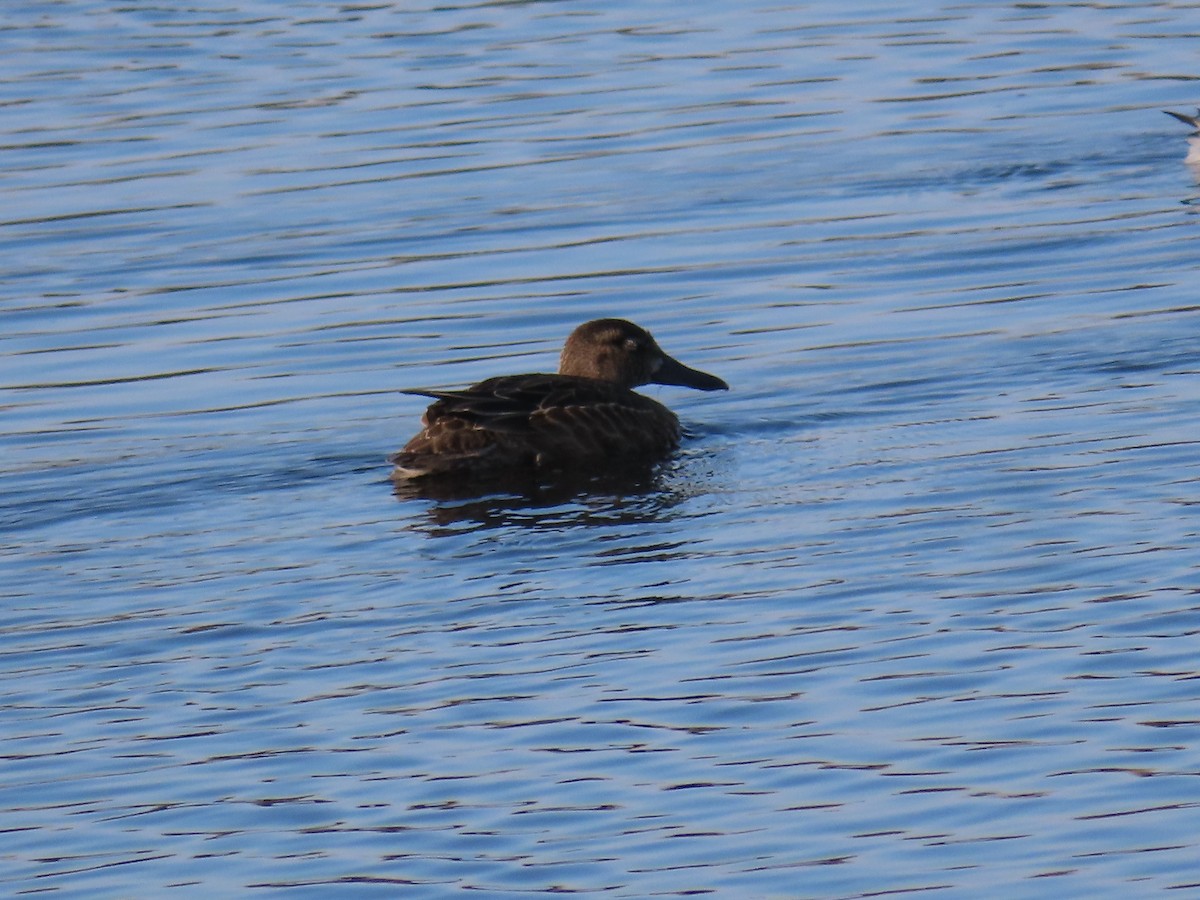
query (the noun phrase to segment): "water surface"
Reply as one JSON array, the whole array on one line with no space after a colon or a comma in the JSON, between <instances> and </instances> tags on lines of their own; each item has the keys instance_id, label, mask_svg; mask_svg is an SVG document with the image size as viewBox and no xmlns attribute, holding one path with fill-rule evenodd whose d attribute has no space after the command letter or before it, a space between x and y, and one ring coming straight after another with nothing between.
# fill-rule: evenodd
<instances>
[{"instance_id":1,"label":"water surface","mask_svg":"<svg viewBox=\"0 0 1200 900\"><path fill-rule=\"evenodd\" d=\"M187 895L422 896L570 893L601 896L860 897L893 894L1131 897L1200 887L1197 442L1196 180L1183 163L1186 130L1157 111L1195 107L1197 8L1183 4L947 5L910 13L882 3L725 6L566 2L435 6L241 3L146 9L75 0L10 11L3 20L0 250L3 611L0 630L4 892L109 897ZM606 314L647 325L670 353L731 383L728 395L650 388L691 430L682 451L647 476L552 491L441 497L392 491L384 458L415 430L423 402L400 389L460 385L498 373L548 369L573 325Z\"/></svg>"}]
</instances>

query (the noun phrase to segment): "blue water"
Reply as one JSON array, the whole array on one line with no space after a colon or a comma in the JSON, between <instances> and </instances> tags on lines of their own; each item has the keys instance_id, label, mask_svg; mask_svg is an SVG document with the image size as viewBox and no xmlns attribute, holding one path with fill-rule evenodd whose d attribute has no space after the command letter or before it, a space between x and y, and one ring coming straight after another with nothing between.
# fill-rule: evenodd
<instances>
[{"instance_id":1,"label":"blue water","mask_svg":"<svg viewBox=\"0 0 1200 900\"><path fill-rule=\"evenodd\" d=\"M0 410L0 893L98 897L523 895L791 897L1200 895L1199 539L1198 176L1184 165L1186 129L1157 110L1200 104L1195 48L1200 10L1186 5L800 4L522 3L447 6L239 3L177 9L73 0L6 11L0 60ZM728 395L650 387L689 427L684 447L650 476L530 495L393 493L385 458L417 429L423 402L400 389L460 385L499 373L549 369L572 326L608 314L641 322L679 359L729 380Z\"/></svg>"}]
</instances>

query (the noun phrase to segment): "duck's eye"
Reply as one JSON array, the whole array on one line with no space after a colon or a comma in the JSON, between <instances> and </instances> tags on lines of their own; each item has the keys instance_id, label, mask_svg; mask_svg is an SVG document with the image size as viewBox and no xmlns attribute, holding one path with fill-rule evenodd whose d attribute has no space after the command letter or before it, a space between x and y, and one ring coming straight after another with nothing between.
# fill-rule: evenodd
<instances>
[{"instance_id":1,"label":"duck's eye","mask_svg":"<svg viewBox=\"0 0 1200 900\"><path fill-rule=\"evenodd\" d=\"M634 338L626 338L623 342L623 348L628 352L633 353L640 350L641 346L638 340Z\"/></svg>"}]
</instances>

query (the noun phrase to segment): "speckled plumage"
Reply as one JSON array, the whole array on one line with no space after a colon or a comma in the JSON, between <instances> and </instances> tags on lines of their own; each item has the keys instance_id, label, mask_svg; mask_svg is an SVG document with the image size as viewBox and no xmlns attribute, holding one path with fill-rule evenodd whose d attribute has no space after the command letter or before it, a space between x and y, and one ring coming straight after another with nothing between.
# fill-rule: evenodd
<instances>
[{"instance_id":1,"label":"speckled plumage","mask_svg":"<svg viewBox=\"0 0 1200 900\"><path fill-rule=\"evenodd\" d=\"M435 399L422 418L423 429L392 457L395 480L429 477L493 477L559 469L585 473L629 461L659 458L678 446L680 427L677 417L661 403L632 391L632 387L649 383L678 384L704 390L728 389L723 380L687 367L663 353L648 332L624 320L604 319L586 323L574 331L565 344L558 374L530 374L495 377L458 391L412 391Z\"/></svg>"}]
</instances>

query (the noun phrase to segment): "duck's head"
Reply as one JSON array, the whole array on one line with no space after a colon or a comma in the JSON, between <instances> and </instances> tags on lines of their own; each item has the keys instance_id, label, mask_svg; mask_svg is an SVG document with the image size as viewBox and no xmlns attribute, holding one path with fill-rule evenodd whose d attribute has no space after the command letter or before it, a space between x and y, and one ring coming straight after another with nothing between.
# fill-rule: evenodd
<instances>
[{"instance_id":1,"label":"duck's head","mask_svg":"<svg viewBox=\"0 0 1200 900\"><path fill-rule=\"evenodd\" d=\"M616 383L629 388L651 383L685 386L705 391L728 390L728 385L720 378L684 365L665 353L646 330L626 320L608 318L590 321L576 328L567 339L560 358L559 374L592 378Z\"/></svg>"}]
</instances>

